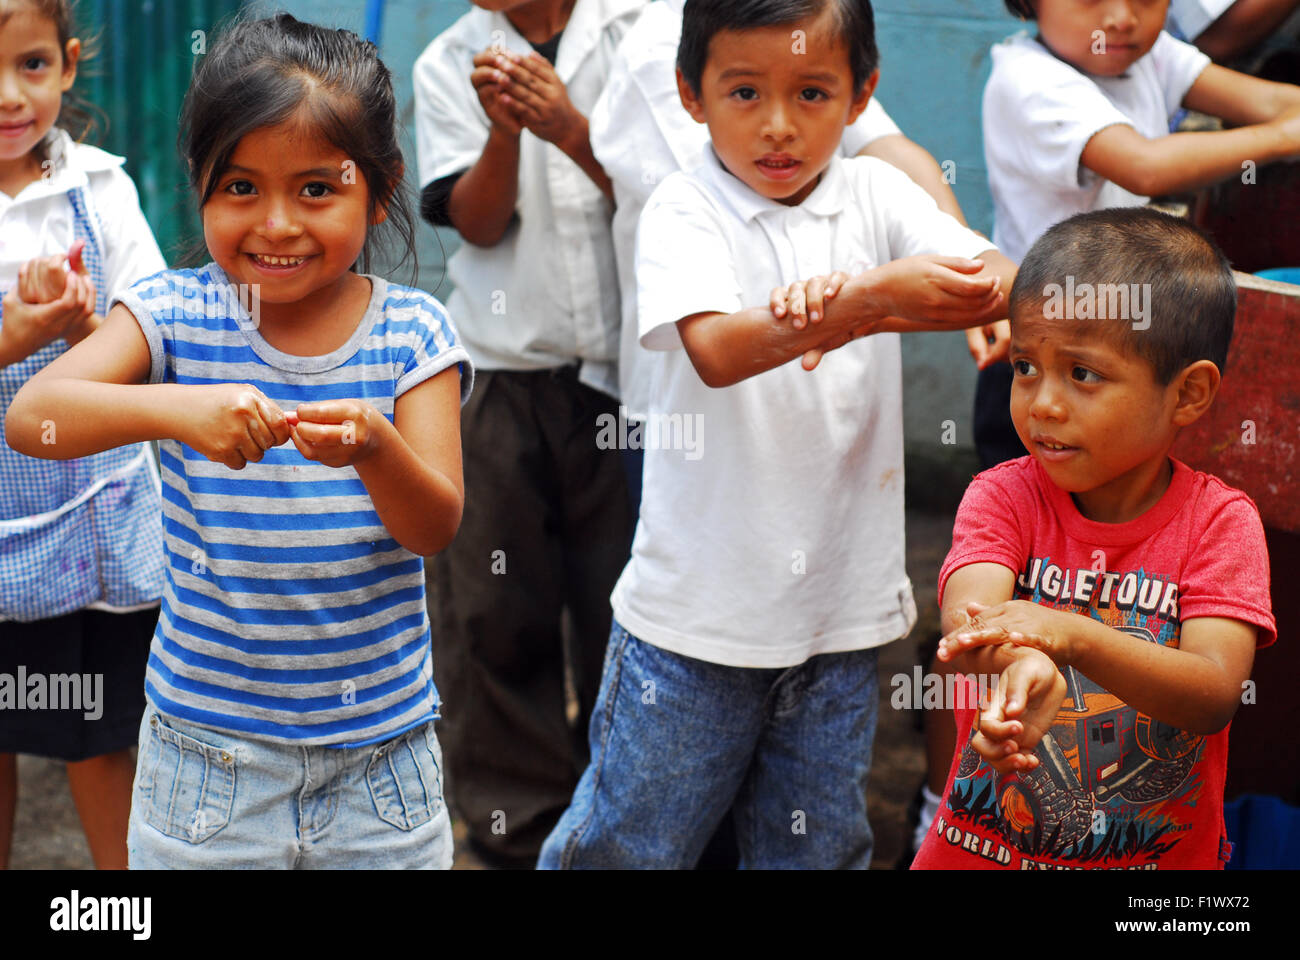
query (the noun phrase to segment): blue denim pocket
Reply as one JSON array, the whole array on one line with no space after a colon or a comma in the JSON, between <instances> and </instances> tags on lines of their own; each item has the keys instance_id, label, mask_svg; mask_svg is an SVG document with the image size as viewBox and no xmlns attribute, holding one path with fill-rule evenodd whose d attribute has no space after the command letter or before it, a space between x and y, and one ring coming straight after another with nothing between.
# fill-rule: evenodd
<instances>
[{"instance_id":1,"label":"blue denim pocket","mask_svg":"<svg viewBox=\"0 0 1300 960\"><path fill-rule=\"evenodd\" d=\"M432 819L442 808L441 755L432 722L382 745L375 751L367 767L366 778L376 810L384 821L404 831L409 831Z\"/></svg>"},{"instance_id":2,"label":"blue denim pocket","mask_svg":"<svg viewBox=\"0 0 1300 960\"><path fill-rule=\"evenodd\" d=\"M228 824L233 803L236 774L235 758L231 752L205 743L172 728L155 713L150 719L150 734L141 746L140 776L137 790L143 821L165 835L195 844L204 842Z\"/></svg>"}]
</instances>

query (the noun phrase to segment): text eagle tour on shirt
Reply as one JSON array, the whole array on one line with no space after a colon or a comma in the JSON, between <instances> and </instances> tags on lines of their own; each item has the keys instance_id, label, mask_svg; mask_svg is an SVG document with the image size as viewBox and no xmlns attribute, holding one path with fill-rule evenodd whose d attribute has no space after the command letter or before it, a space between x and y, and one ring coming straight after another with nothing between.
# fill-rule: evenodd
<instances>
[{"instance_id":1,"label":"text eagle tour on shirt","mask_svg":"<svg viewBox=\"0 0 1300 960\"><path fill-rule=\"evenodd\" d=\"M1177 583L1163 578L1146 576L1133 571L1124 574L1090 568L1063 569L1046 558L1033 557L1026 565L1025 570L1018 575L1016 583L1019 590L1031 595L1041 591L1041 596L1054 602L1090 605L1095 597L1098 609L1136 610L1142 614L1159 616L1173 622L1179 619Z\"/></svg>"}]
</instances>

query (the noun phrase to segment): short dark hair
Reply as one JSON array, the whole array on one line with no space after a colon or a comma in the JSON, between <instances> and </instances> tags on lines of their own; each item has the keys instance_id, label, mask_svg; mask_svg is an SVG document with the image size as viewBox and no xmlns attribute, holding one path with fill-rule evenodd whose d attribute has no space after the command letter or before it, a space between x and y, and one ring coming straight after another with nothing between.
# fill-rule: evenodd
<instances>
[{"instance_id":1,"label":"short dark hair","mask_svg":"<svg viewBox=\"0 0 1300 960\"><path fill-rule=\"evenodd\" d=\"M677 65L692 90L698 95L711 41L714 35L725 30L742 30L790 24L819 15L829 7L833 10L835 34L846 43L848 50L855 93L860 92L878 65L878 52L875 39L874 16L869 0L688 0L684 8L681 40L678 51Z\"/></svg>"},{"instance_id":2,"label":"short dark hair","mask_svg":"<svg viewBox=\"0 0 1300 960\"><path fill-rule=\"evenodd\" d=\"M1032 247L1021 264L1009 299L1013 326L1017 316L1043 310L1067 281L1076 290L1089 283L1101 303L1101 284L1118 293L1143 288L1146 293L1149 326L1136 330L1131 316L1109 316L1089 321L1151 364L1157 381L1167 386L1185 366L1207 359L1223 371L1232 337L1237 300L1236 285L1229 262L1210 237L1188 221L1145 207L1126 207L1081 213L1051 227Z\"/></svg>"},{"instance_id":3,"label":"short dark hair","mask_svg":"<svg viewBox=\"0 0 1300 960\"><path fill-rule=\"evenodd\" d=\"M208 53L197 61L181 114L180 146L201 208L208 202L241 139L251 132L301 116L314 131L352 159L368 186L372 216L383 205L389 214L384 226L396 233L395 244L404 254L399 263L414 257L415 221L403 185L404 163L398 139L397 106L390 72L379 58L376 46L349 31L323 28L282 13L276 17L235 22L213 42ZM377 231L371 226L360 261L362 271L370 271Z\"/></svg>"},{"instance_id":4,"label":"short dark hair","mask_svg":"<svg viewBox=\"0 0 1300 960\"><path fill-rule=\"evenodd\" d=\"M1036 20L1036 15L1032 5L1032 0L1004 0L1005 5L1010 13L1020 19L1031 21Z\"/></svg>"}]
</instances>

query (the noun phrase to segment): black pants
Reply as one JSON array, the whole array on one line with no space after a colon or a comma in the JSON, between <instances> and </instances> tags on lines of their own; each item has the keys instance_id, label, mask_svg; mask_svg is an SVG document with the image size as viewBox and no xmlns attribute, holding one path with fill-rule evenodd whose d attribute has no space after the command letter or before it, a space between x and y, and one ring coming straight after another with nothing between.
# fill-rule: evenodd
<instances>
[{"instance_id":1,"label":"black pants","mask_svg":"<svg viewBox=\"0 0 1300 960\"><path fill-rule=\"evenodd\" d=\"M975 399L973 433L981 470L986 470L1003 462L1025 456L1027 452L1017 435L1009 408L1013 375L1012 366L1006 362L999 362L979 372Z\"/></svg>"},{"instance_id":2,"label":"black pants","mask_svg":"<svg viewBox=\"0 0 1300 960\"><path fill-rule=\"evenodd\" d=\"M620 451L597 449L598 417L618 414L616 401L577 382L576 368L537 372L481 371L462 418L466 503L461 527L452 545L429 564L435 679L444 703L438 733L444 751L449 799L476 842L492 854L511 859L533 858L567 804L587 760L586 727L597 692L611 621L609 595L629 556L634 519ZM579 704L576 729L566 720L565 661L569 662Z\"/></svg>"}]
</instances>

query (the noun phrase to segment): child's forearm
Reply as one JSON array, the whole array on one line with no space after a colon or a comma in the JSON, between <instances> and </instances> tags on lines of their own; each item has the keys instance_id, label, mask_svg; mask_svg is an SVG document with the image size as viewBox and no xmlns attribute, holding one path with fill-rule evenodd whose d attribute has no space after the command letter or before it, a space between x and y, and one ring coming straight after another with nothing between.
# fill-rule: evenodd
<instances>
[{"instance_id":1,"label":"child's forearm","mask_svg":"<svg viewBox=\"0 0 1300 960\"><path fill-rule=\"evenodd\" d=\"M378 419L382 439L373 455L354 466L369 494L382 523L397 542L416 555L429 556L439 553L449 545L458 530L463 508L463 497L451 479L419 457L386 418Z\"/></svg>"},{"instance_id":2,"label":"child's forearm","mask_svg":"<svg viewBox=\"0 0 1300 960\"><path fill-rule=\"evenodd\" d=\"M585 116L579 114L580 123L575 120L570 136L559 145L560 149L575 162L612 203L614 199L612 183L595 157L590 145L589 124Z\"/></svg>"},{"instance_id":3,"label":"child's forearm","mask_svg":"<svg viewBox=\"0 0 1300 960\"><path fill-rule=\"evenodd\" d=\"M176 384L125 385L63 378L43 378L38 374L18 391L5 420L5 440L14 449L27 456L57 460L75 459L137 442L175 438L178 424L175 414L190 387Z\"/></svg>"},{"instance_id":4,"label":"child's forearm","mask_svg":"<svg viewBox=\"0 0 1300 960\"><path fill-rule=\"evenodd\" d=\"M885 320L879 309L857 290L850 291L854 280L849 280L835 298L825 305L825 315L820 322L807 324L800 330L787 320L777 320L769 306L746 308L732 314L702 314L679 321L678 325L684 347L701 379L710 387L726 387L785 364L832 338Z\"/></svg>"},{"instance_id":5,"label":"child's forearm","mask_svg":"<svg viewBox=\"0 0 1300 960\"><path fill-rule=\"evenodd\" d=\"M1090 140L1081 157L1082 165L1134 194L1151 197L1197 189L1243 173L1245 160L1262 165L1285 159L1291 151L1284 137L1270 124L1260 124L1231 130L1177 133L1147 139L1130 127L1119 125L1102 130Z\"/></svg>"},{"instance_id":6,"label":"child's forearm","mask_svg":"<svg viewBox=\"0 0 1300 960\"><path fill-rule=\"evenodd\" d=\"M467 242L482 247L490 247L500 242L510 225L516 208L519 167L519 136L505 134L494 125L479 160L457 180L448 199L447 214L455 228Z\"/></svg>"},{"instance_id":7,"label":"child's forearm","mask_svg":"<svg viewBox=\"0 0 1300 960\"><path fill-rule=\"evenodd\" d=\"M1212 734L1222 729L1231 719L1240 701L1242 689L1239 679L1215 660L1194 652L1150 642L1109 627L1088 616L1075 614L1078 620L1069 645L1069 655L1058 666L1071 666L1138 711L1179 729L1198 734Z\"/></svg>"}]
</instances>

